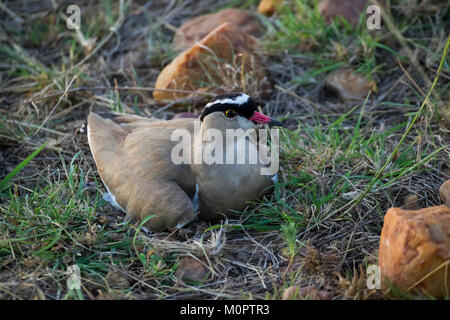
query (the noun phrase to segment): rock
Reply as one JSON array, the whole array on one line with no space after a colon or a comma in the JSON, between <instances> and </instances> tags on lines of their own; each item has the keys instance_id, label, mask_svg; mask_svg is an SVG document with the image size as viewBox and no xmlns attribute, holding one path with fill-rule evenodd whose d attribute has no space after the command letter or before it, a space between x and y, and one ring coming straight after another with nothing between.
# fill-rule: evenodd
<instances>
[{"instance_id":1,"label":"rock","mask_svg":"<svg viewBox=\"0 0 450 320\"><path fill-rule=\"evenodd\" d=\"M200 40L210 33L213 30L222 24L228 22L236 24L240 30L256 37L262 33L262 26L257 17L250 12L244 10L229 8L220 11L216 13L203 15L190 19L183 23L177 31L174 38L174 48L177 50L184 50L195 44L195 42Z\"/></svg>"},{"instance_id":2,"label":"rock","mask_svg":"<svg viewBox=\"0 0 450 320\"><path fill-rule=\"evenodd\" d=\"M366 5L368 4L369 0L342 0L338 1L334 0L322 0L318 5L318 10L328 23L332 20L337 16L341 16L347 20L351 25L356 25L359 19L362 12L365 12ZM384 6L384 1L380 0L378 2Z\"/></svg>"},{"instance_id":3,"label":"rock","mask_svg":"<svg viewBox=\"0 0 450 320\"><path fill-rule=\"evenodd\" d=\"M353 101L360 101L365 99L369 91L376 92L377 90L375 82L368 79L362 75L358 74L351 68L344 69L339 69L329 74L325 80L325 86L329 89L335 92L342 100L346 102Z\"/></svg>"},{"instance_id":4,"label":"rock","mask_svg":"<svg viewBox=\"0 0 450 320\"><path fill-rule=\"evenodd\" d=\"M283 0L261 0L257 9L258 12L267 16L272 16L275 11L276 11L277 7L281 6Z\"/></svg>"},{"instance_id":5,"label":"rock","mask_svg":"<svg viewBox=\"0 0 450 320\"><path fill-rule=\"evenodd\" d=\"M232 77L241 77L244 73L252 82L254 87L258 87L265 80L265 76L261 60L254 52L258 47L258 42L256 38L242 31L233 23L224 23L215 29L200 41L180 54L168 65L162 71L157 78L155 86L158 89L172 89L194 91L202 91L215 89L216 93L241 89L233 86L240 84ZM154 91L153 95L155 100L175 100L185 98L191 94L190 92L180 92ZM256 93L252 91L249 84L245 90L251 94Z\"/></svg>"},{"instance_id":6,"label":"rock","mask_svg":"<svg viewBox=\"0 0 450 320\"><path fill-rule=\"evenodd\" d=\"M285 300L298 300L302 299L315 300L327 300L331 299L330 293L324 290L319 290L314 286L310 286L302 287L296 285L289 287L283 292L282 299Z\"/></svg>"},{"instance_id":7,"label":"rock","mask_svg":"<svg viewBox=\"0 0 450 320\"><path fill-rule=\"evenodd\" d=\"M188 112L180 112L182 113L175 114L172 119L189 118L198 118L199 116L199 115L194 113Z\"/></svg>"},{"instance_id":8,"label":"rock","mask_svg":"<svg viewBox=\"0 0 450 320\"><path fill-rule=\"evenodd\" d=\"M419 203L419 199L417 195L415 194L409 194L404 198L403 203L403 209L412 210L416 210L420 209Z\"/></svg>"},{"instance_id":9,"label":"rock","mask_svg":"<svg viewBox=\"0 0 450 320\"><path fill-rule=\"evenodd\" d=\"M429 294L436 298L442 298L445 293L450 291L450 272L448 263L450 258L450 209L446 206L438 206L417 210L405 210L398 208L389 209L384 219L384 224L381 235L379 250L379 265L381 273L383 290L387 290L391 283L401 290L407 291L411 288L415 293Z\"/></svg>"},{"instance_id":10,"label":"rock","mask_svg":"<svg viewBox=\"0 0 450 320\"><path fill-rule=\"evenodd\" d=\"M184 256L180 261L175 273L175 276L179 279L183 281L189 281L204 282L207 278L209 274L209 269L201 262L189 256Z\"/></svg>"},{"instance_id":11,"label":"rock","mask_svg":"<svg viewBox=\"0 0 450 320\"><path fill-rule=\"evenodd\" d=\"M446 206L450 207L450 180L446 180L441 186L439 190L439 192L441 199Z\"/></svg>"}]
</instances>

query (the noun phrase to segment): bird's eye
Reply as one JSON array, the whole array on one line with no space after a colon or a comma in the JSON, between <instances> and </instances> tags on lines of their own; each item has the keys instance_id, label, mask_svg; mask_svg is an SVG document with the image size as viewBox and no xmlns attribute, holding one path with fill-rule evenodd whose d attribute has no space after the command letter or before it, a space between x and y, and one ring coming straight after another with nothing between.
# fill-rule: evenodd
<instances>
[{"instance_id":1,"label":"bird's eye","mask_svg":"<svg viewBox=\"0 0 450 320\"><path fill-rule=\"evenodd\" d=\"M238 115L236 111L232 109L229 109L224 112L224 113L226 117L230 119L234 118Z\"/></svg>"}]
</instances>

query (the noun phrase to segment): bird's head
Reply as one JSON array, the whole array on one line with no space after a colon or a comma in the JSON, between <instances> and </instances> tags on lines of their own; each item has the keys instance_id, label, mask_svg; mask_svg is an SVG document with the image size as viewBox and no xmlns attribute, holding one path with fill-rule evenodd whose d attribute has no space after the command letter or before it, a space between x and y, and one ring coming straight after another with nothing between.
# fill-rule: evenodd
<instances>
[{"instance_id":1,"label":"bird's head","mask_svg":"<svg viewBox=\"0 0 450 320\"><path fill-rule=\"evenodd\" d=\"M206 105L200 117L200 121L203 123L207 123L209 128L214 127L218 129L237 129L241 128L246 129L252 128L259 124L266 124L270 126L283 126L282 123L256 111L258 105L256 101L249 96L243 93L229 93L227 94L219 95Z\"/></svg>"}]
</instances>

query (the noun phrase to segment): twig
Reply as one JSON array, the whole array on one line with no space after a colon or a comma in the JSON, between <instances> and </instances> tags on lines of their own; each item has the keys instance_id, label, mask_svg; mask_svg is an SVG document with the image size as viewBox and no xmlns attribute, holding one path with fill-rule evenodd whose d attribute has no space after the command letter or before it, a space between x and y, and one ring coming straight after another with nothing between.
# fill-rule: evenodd
<instances>
[{"instance_id":1,"label":"twig","mask_svg":"<svg viewBox=\"0 0 450 320\"><path fill-rule=\"evenodd\" d=\"M295 98L308 106L310 106L313 108L315 112L318 112L319 108L316 104L300 96L299 96L295 93L278 85L275 85L275 88L281 91L286 94L291 96Z\"/></svg>"},{"instance_id":2,"label":"twig","mask_svg":"<svg viewBox=\"0 0 450 320\"><path fill-rule=\"evenodd\" d=\"M58 101L51 111L44 120L41 125L36 131L33 135L35 135L41 130L44 125L48 120L59 105L61 102L63 98L67 93L67 92L75 79L78 77L76 76L74 76L66 88L64 92L60 97Z\"/></svg>"},{"instance_id":3,"label":"twig","mask_svg":"<svg viewBox=\"0 0 450 320\"><path fill-rule=\"evenodd\" d=\"M62 132L47 128L37 125L31 123L27 123L15 120L10 120L6 119L2 121L4 121L10 123L16 124L27 127L35 129L41 130L58 135L63 136L68 136L68 134Z\"/></svg>"},{"instance_id":4,"label":"twig","mask_svg":"<svg viewBox=\"0 0 450 320\"><path fill-rule=\"evenodd\" d=\"M4 2L0 2L0 9L7 13L14 21L20 24L23 24L24 20L18 16L11 10L2 3Z\"/></svg>"}]
</instances>

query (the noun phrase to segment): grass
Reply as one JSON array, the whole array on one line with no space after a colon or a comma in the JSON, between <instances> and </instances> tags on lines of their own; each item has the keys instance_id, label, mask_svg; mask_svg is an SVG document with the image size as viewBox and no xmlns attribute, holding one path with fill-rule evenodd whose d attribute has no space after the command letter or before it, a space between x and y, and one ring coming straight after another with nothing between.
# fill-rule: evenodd
<instances>
[{"instance_id":1,"label":"grass","mask_svg":"<svg viewBox=\"0 0 450 320\"><path fill-rule=\"evenodd\" d=\"M149 90L118 90L124 87L152 87L160 71L176 54L172 49L173 26L179 26L184 19L228 7L254 9L259 1L201 1L203 5L187 6L181 2L148 9L142 3L106 1L78 3L85 8L79 35L65 29L64 9L69 3L64 1L44 15L32 8L28 12L11 6L11 10L25 22L18 29L8 14L0 11L0 27L5 33L0 53L0 299L156 299L211 298L280 299L285 288L293 285L306 286L313 285L328 292L333 299L414 299L416 292L402 292L394 288L390 297L366 288L366 268L375 263L384 214L389 207L402 206L406 195L417 194L420 207L440 205L438 189L443 181L450 178L449 155L450 136L448 131L450 62L444 52L448 46L448 21L444 19L449 5L442 4L433 12L411 6L406 11L401 2L393 1L391 25L384 18L381 31L367 31L363 17L354 28L340 18L327 25L315 8L315 0L291 0L271 18L262 18L268 30L261 39L270 81L274 84L272 97L266 99L263 111L273 117L285 120L287 127L280 134L281 153L279 179L273 192L244 210L240 219L214 224L203 222L192 224L175 233L148 233L138 224L129 223L101 197L105 189L98 175L84 135L80 129L89 110L136 113L168 119L181 110L201 111L200 107L172 108L154 101ZM370 95L362 103L345 103L323 88L324 78L340 67L349 67L377 82L378 94ZM176 272L182 257L195 256L209 268L208 280L203 282L182 281ZM228 86L254 88L250 74L227 74ZM68 289L69 268L76 265L80 268L81 289ZM145 57L117 70L118 61L136 51ZM116 88L65 91L70 88Z\"/></svg>"},{"instance_id":2,"label":"grass","mask_svg":"<svg viewBox=\"0 0 450 320\"><path fill-rule=\"evenodd\" d=\"M356 26L352 26L344 19L338 18L328 25L317 10L318 1L292 1L292 6L286 6L281 10L280 17L276 22L277 32L267 39L269 50L279 50L279 48L287 48L293 55L309 60L313 67L303 74L293 78L288 84L297 85L317 81L317 77L326 74L343 66L349 61L354 61L351 63L357 71L369 77L382 68L382 64L377 63L375 53L377 48L386 50L397 57L398 53L382 43L383 37L383 32L374 32L368 29L363 14Z\"/></svg>"}]
</instances>

